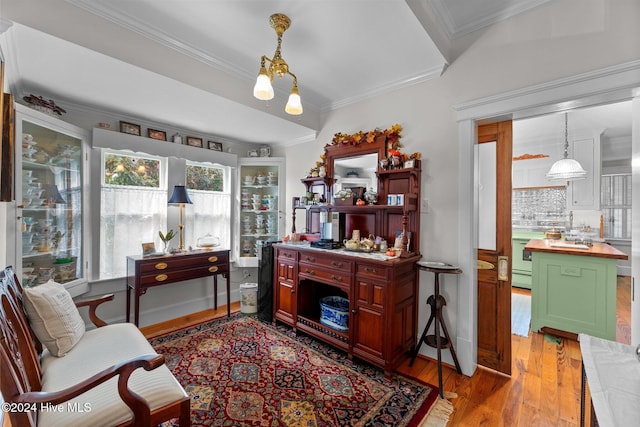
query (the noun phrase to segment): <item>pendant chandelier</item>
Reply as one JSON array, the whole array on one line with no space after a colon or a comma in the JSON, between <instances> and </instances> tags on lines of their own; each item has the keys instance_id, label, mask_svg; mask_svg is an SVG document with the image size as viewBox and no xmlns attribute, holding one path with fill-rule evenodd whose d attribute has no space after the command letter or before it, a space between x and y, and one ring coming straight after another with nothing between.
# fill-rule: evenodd
<instances>
[{"instance_id":1,"label":"pendant chandelier","mask_svg":"<svg viewBox=\"0 0 640 427\"><path fill-rule=\"evenodd\" d=\"M289 69L288 65L281 55L281 50L282 34L289 28L291 21L285 14L272 14L269 21L272 28L276 31L277 37L277 47L272 59L264 55L261 57L261 67L254 88L254 97L261 100L271 100L274 96L274 91L271 83L276 75L281 78L286 74L290 75L293 79L293 85L285 110L288 114L297 115L302 114L303 110L297 84L297 78ZM269 64L268 70L266 67L267 60Z\"/></svg>"},{"instance_id":2,"label":"pendant chandelier","mask_svg":"<svg viewBox=\"0 0 640 427\"><path fill-rule=\"evenodd\" d=\"M568 113L565 113L565 133L564 154L564 158L555 162L546 175L547 179L554 181L567 181L580 180L586 178L587 173L582 167L578 161L573 159L568 158L568 150L569 146L568 141Z\"/></svg>"}]
</instances>

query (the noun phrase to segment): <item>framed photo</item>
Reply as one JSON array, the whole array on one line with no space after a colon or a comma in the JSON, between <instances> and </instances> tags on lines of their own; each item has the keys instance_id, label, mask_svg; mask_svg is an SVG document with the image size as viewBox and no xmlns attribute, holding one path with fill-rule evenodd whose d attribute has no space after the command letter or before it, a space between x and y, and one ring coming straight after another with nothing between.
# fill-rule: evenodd
<instances>
[{"instance_id":1,"label":"framed photo","mask_svg":"<svg viewBox=\"0 0 640 427\"><path fill-rule=\"evenodd\" d=\"M120 121L120 132L133 135L140 136L141 136L141 126L136 124L131 123L122 121Z\"/></svg>"},{"instance_id":2,"label":"framed photo","mask_svg":"<svg viewBox=\"0 0 640 427\"><path fill-rule=\"evenodd\" d=\"M414 168L414 161L413 159L409 159L404 162L404 167L407 168Z\"/></svg>"},{"instance_id":3,"label":"framed photo","mask_svg":"<svg viewBox=\"0 0 640 427\"><path fill-rule=\"evenodd\" d=\"M152 129L148 129L148 136L149 138L158 140L165 141L167 140L167 135L165 131L156 130Z\"/></svg>"},{"instance_id":4,"label":"framed photo","mask_svg":"<svg viewBox=\"0 0 640 427\"><path fill-rule=\"evenodd\" d=\"M147 256L151 255L155 253L155 246L154 242L150 242L148 243L142 243L142 248L143 256Z\"/></svg>"},{"instance_id":5,"label":"framed photo","mask_svg":"<svg viewBox=\"0 0 640 427\"><path fill-rule=\"evenodd\" d=\"M213 141L208 141L208 148L212 150L219 151L223 151L223 147L222 143Z\"/></svg>"},{"instance_id":6,"label":"framed photo","mask_svg":"<svg viewBox=\"0 0 640 427\"><path fill-rule=\"evenodd\" d=\"M196 147L203 147L203 142L202 138L198 138L190 136L187 136L186 139L187 146L188 145Z\"/></svg>"}]
</instances>

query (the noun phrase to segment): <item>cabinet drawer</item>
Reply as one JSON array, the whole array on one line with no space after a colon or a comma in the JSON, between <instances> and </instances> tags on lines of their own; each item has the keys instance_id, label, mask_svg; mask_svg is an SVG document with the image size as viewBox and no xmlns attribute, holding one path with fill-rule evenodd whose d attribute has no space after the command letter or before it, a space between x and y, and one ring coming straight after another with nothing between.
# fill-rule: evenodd
<instances>
[{"instance_id":1,"label":"cabinet drawer","mask_svg":"<svg viewBox=\"0 0 640 427\"><path fill-rule=\"evenodd\" d=\"M166 257L155 259L145 260L140 266L140 270L143 275L165 271L169 271L179 269L187 269L190 267L201 267L217 265L222 269L224 265L225 270L228 263L228 252L214 252L212 253L206 253L193 257Z\"/></svg>"},{"instance_id":2,"label":"cabinet drawer","mask_svg":"<svg viewBox=\"0 0 640 427\"><path fill-rule=\"evenodd\" d=\"M344 287L350 286L351 282L352 274L347 272L320 268L319 267L306 264L300 264L299 269L299 277L302 279L309 279L332 285Z\"/></svg>"},{"instance_id":3,"label":"cabinet drawer","mask_svg":"<svg viewBox=\"0 0 640 427\"><path fill-rule=\"evenodd\" d=\"M279 248L277 248L276 255L277 258L282 259L296 261L297 259L298 251L294 250Z\"/></svg>"},{"instance_id":4,"label":"cabinet drawer","mask_svg":"<svg viewBox=\"0 0 640 427\"><path fill-rule=\"evenodd\" d=\"M300 263L314 267L327 267L331 269L337 269L341 273L351 273L353 270L353 262L337 258L327 254L310 253L302 252L300 255Z\"/></svg>"},{"instance_id":5,"label":"cabinet drawer","mask_svg":"<svg viewBox=\"0 0 640 427\"><path fill-rule=\"evenodd\" d=\"M357 276L362 276L374 279L385 281L388 273L388 269L384 267L374 264L358 263L356 266L356 272Z\"/></svg>"},{"instance_id":6,"label":"cabinet drawer","mask_svg":"<svg viewBox=\"0 0 640 427\"><path fill-rule=\"evenodd\" d=\"M191 279L205 277L205 276L227 272L226 264L224 265L219 265L201 266L196 268L167 270L154 272L153 274L145 274L140 277L140 286L145 287L183 281Z\"/></svg>"}]
</instances>

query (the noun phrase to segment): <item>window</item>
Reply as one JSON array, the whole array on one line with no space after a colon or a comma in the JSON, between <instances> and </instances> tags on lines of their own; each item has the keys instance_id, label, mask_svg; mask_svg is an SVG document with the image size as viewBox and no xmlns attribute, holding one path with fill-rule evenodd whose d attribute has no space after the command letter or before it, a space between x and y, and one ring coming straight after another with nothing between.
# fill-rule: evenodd
<instances>
[{"instance_id":1,"label":"window","mask_svg":"<svg viewBox=\"0 0 640 427\"><path fill-rule=\"evenodd\" d=\"M219 238L222 247L231 248L231 217L230 168L215 165L208 163L199 163L187 161L185 169L185 180L189 195L193 203L186 206L185 215L185 246L196 246L198 238L209 234Z\"/></svg>"},{"instance_id":2,"label":"window","mask_svg":"<svg viewBox=\"0 0 640 427\"><path fill-rule=\"evenodd\" d=\"M126 255L141 253L141 243L154 242L158 231L166 228L167 193L165 171L166 159L152 156L134 154L123 151L102 150L102 178L100 208L100 236L99 279L122 277L126 275Z\"/></svg>"},{"instance_id":3,"label":"window","mask_svg":"<svg viewBox=\"0 0 640 427\"><path fill-rule=\"evenodd\" d=\"M613 174L603 175L601 179L601 209L603 214L604 228L604 234L605 238L616 239L631 239L631 226L632 218L631 214L632 202L632 179L631 174L626 173L624 174Z\"/></svg>"}]
</instances>

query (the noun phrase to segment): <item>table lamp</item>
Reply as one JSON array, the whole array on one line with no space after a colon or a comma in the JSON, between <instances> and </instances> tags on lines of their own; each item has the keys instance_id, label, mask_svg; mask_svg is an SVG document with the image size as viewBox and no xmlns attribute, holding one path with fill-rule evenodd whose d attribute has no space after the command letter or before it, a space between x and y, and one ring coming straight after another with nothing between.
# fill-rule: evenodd
<instances>
[{"instance_id":1,"label":"table lamp","mask_svg":"<svg viewBox=\"0 0 640 427\"><path fill-rule=\"evenodd\" d=\"M184 204L192 204L191 200L184 185L175 185L172 195L167 204L179 204L179 249L181 252L184 248L183 243L183 208Z\"/></svg>"}]
</instances>

